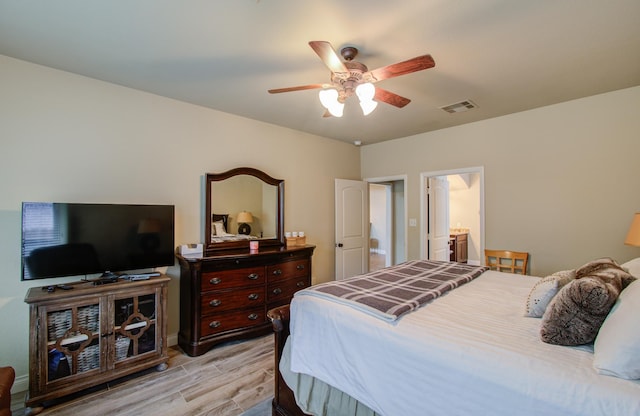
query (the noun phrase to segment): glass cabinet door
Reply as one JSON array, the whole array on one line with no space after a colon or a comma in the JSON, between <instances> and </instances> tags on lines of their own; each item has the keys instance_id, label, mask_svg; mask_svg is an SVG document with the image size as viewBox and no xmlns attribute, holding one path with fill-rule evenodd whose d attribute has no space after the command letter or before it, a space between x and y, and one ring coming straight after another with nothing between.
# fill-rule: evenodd
<instances>
[{"instance_id":1,"label":"glass cabinet door","mask_svg":"<svg viewBox=\"0 0 640 416\"><path fill-rule=\"evenodd\" d=\"M115 359L116 363L121 361L130 359L151 352L158 352L156 332L156 321L157 297L155 292L144 294L118 299L114 301L115 347Z\"/></svg>"},{"instance_id":2,"label":"glass cabinet door","mask_svg":"<svg viewBox=\"0 0 640 416\"><path fill-rule=\"evenodd\" d=\"M100 370L101 347L100 326L100 306L99 299L87 304L78 304L59 309L44 309L42 319L46 322L47 356L47 383L60 379L89 372L93 370Z\"/></svg>"}]
</instances>

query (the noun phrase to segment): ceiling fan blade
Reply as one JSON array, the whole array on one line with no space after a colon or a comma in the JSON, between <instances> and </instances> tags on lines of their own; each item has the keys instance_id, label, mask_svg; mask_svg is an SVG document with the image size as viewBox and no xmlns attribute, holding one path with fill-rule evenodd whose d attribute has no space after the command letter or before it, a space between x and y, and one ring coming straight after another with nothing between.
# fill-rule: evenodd
<instances>
[{"instance_id":1,"label":"ceiling fan blade","mask_svg":"<svg viewBox=\"0 0 640 416\"><path fill-rule=\"evenodd\" d=\"M407 74L431 68L435 66L435 62L431 56L427 54L401 62L393 64L387 66L372 70L368 72L373 78L375 82Z\"/></svg>"},{"instance_id":2,"label":"ceiling fan blade","mask_svg":"<svg viewBox=\"0 0 640 416\"><path fill-rule=\"evenodd\" d=\"M301 86L282 88L276 89L271 89L267 91L272 94L296 91L314 89L319 89L323 88L327 85L325 84L311 84L307 85Z\"/></svg>"},{"instance_id":3,"label":"ceiling fan blade","mask_svg":"<svg viewBox=\"0 0 640 416\"><path fill-rule=\"evenodd\" d=\"M347 68L342 61L329 42L323 41L310 41L309 44L316 53L328 68L334 73L347 73L349 72Z\"/></svg>"},{"instance_id":4,"label":"ceiling fan blade","mask_svg":"<svg viewBox=\"0 0 640 416\"><path fill-rule=\"evenodd\" d=\"M411 100L407 98L398 95L389 91L376 87L376 91L375 93L374 100L384 102L391 105L401 108L405 106L411 102Z\"/></svg>"}]
</instances>

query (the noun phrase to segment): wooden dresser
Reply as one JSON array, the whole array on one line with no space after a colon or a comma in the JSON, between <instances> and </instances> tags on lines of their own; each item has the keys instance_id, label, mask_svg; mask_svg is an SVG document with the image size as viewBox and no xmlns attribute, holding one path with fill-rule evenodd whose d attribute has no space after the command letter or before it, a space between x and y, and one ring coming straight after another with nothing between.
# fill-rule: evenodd
<instances>
[{"instance_id":1,"label":"wooden dresser","mask_svg":"<svg viewBox=\"0 0 640 416\"><path fill-rule=\"evenodd\" d=\"M251 252L246 248L221 251L211 256L196 258L177 256L181 267L180 286L180 327L178 342L181 348L190 356L201 355L217 344L232 340L254 337L271 332L271 324L266 315L269 309L289 303L294 293L311 285L311 259L315 246L307 245L291 247L280 246L260 248L259 252Z\"/></svg>"}]
</instances>

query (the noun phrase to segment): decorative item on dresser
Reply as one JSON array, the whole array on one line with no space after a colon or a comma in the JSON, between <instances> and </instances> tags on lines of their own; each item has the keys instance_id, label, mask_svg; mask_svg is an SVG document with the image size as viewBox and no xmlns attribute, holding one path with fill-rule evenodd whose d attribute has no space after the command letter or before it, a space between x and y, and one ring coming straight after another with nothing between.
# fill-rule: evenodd
<instances>
[{"instance_id":1,"label":"decorative item on dresser","mask_svg":"<svg viewBox=\"0 0 640 416\"><path fill-rule=\"evenodd\" d=\"M311 285L311 259L315 246L307 245L290 247L260 247L257 252L246 249L225 250L206 257L196 258L178 256L181 270L180 286L180 329L178 341L181 348L190 356L201 355L217 344L231 340L247 338L267 334L272 330L266 315L267 310L290 302L295 292Z\"/></svg>"},{"instance_id":2,"label":"decorative item on dresser","mask_svg":"<svg viewBox=\"0 0 640 416\"><path fill-rule=\"evenodd\" d=\"M56 286L32 287L24 298L30 310L29 369L29 391L25 401L25 406L30 414L38 413L46 402L155 366L158 371L166 370L168 361L167 342L166 302L169 278L163 275L149 277L144 280L119 280L109 284L95 285L95 281L82 281Z\"/></svg>"}]
</instances>

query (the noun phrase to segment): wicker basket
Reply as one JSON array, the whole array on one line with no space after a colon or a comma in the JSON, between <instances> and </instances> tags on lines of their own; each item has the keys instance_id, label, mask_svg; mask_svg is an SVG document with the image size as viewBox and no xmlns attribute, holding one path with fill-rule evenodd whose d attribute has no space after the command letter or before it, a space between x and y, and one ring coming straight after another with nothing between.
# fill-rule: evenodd
<instances>
[{"instance_id":1,"label":"wicker basket","mask_svg":"<svg viewBox=\"0 0 640 416\"><path fill-rule=\"evenodd\" d=\"M99 328L99 307L98 303L93 305L85 306L78 309L77 316L78 314L78 325L86 329L91 332L98 332Z\"/></svg>"},{"instance_id":2,"label":"wicker basket","mask_svg":"<svg viewBox=\"0 0 640 416\"><path fill-rule=\"evenodd\" d=\"M77 358L78 372L85 372L90 370L95 369L100 367L100 349L99 344L93 344L95 345L90 345L85 348L78 354ZM69 356L67 360L70 360Z\"/></svg>"},{"instance_id":3,"label":"wicker basket","mask_svg":"<svg viewBox=\"0 0 640 416\"><path fill-rule=\"evenodd\" d=\"M58 339L63 337L66 332L70 329L72 322L72 311L70 309L66 310L58 311L47 314L47 326L48 342L54 342Z\"/></svg>"},{"instance_id":4,"label":"wicker basket","mask_svg":"<svg viewBox=\"0 0 640 416\"><path fill-rule=\"evenodd\" d=\"M130 338L126 337L120 337L116 339L116 360L122 360L126 358L127 358L130 342Z\"/></svg>"}]
</instances>

